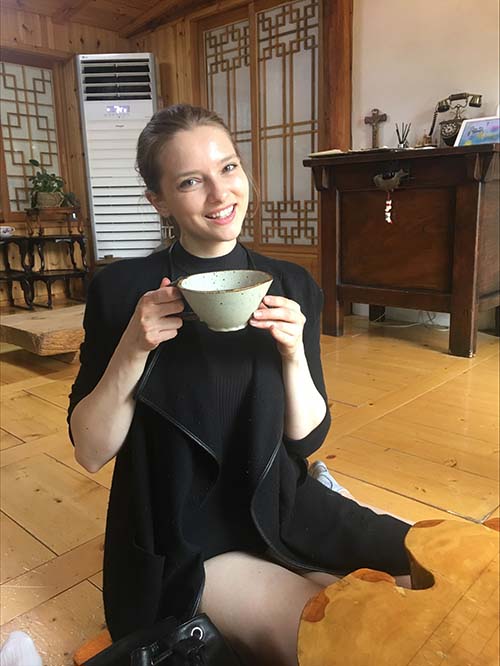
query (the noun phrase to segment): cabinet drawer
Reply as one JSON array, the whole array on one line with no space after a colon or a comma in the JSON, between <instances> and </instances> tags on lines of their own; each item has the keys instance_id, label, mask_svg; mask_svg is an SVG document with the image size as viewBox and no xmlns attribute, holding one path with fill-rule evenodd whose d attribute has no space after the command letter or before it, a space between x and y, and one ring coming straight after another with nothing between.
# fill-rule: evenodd
<instances>
[{"instance_id":1,"label":"cabinet drawer","mask_svg":"<svg viewBox=\"0 0 500 666\"><path fill-rule=\"evenodd\" d=\"M409 178L401 182L401 189L412 188L447 187L453 187L467 181L467 161L460 156L447 159L446 169L443 169L441 158L399 159L358 164L350 164L337 166L334 172L330 170L330 177L334 179L334 186L341 191L352 191L377 190L373 178L378 174L397 171L402 168L409 173Z\"/></svg>"}]
</instances>

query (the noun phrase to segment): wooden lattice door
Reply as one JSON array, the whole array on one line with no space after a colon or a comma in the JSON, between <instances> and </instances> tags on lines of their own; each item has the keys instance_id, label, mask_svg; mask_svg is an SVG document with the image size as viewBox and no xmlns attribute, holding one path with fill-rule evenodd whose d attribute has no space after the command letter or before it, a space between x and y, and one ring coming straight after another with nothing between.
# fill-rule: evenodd
<instances>
[{"instance_id":1,"label":"wooden lattice door","mask_svg":"<svg viewBox=\"0 0 500 666\"><path fill-rule=\"evenodd\" d=\"M219 113L227 123L235 138L247 171L252 177L255 187L241 239L259 252L302 263L319 278L318 237L318 199L314 189L310 170L303 167L302 161L318 145L318 102L320 10L320 0L294 0L286 3L253 2L238 10L206 19L200 23L200 80L202 102Z\"/></svg>"}]
</instances>

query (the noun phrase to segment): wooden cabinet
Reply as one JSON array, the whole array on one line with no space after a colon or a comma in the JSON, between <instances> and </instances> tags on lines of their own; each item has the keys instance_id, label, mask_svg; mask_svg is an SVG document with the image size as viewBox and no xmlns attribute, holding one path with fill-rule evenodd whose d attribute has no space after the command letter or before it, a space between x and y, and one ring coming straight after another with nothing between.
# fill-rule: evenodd
<instances>
[{"instance_id":1,"label":"wooden cabinet","mask_svg":"<svg viewBox=\"0 0 500 666\"><path fill-rule=\"evenodd\" d=\"M312 168L321 203L321 236L322 284L325 294L324 333L334 335L343 335L344 305L354 302L451 313L449 352L459 356L473 356L476 346L478 309L497 307L497 325L500 300L499 243L499 144L457 148L377 151L331 155L308 159L303 163ZM392 224L385 222L384 212L387 193L384 188L395 187L392 191Z\"/></svg>"}]
</instances>

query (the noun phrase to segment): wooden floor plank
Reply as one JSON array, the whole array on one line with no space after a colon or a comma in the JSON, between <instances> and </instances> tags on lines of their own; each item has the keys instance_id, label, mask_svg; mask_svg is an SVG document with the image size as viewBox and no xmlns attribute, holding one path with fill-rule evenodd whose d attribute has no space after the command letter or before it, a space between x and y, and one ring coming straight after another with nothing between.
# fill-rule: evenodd
<instances>
[{"instance_id":1,"label":"wooden floor plank","mask_svg":"<svg viewBox=\"0 0 500 666\"><path fill-rule=\"evenodd\" d=\"M72 655L83 643L100 632L104 627L104 616L101 592L88 581L84 581L47 602L3 625L0 631L0 639L2 643L12 631L21 630L29 634L32 638L37 649L41 654L44 666L72 666L73 662Z\"/></svg>"},{"instance_id":2,"label":"wooden floor plank","mask_svg":"<svg viewBox=\"0 0 500 666\"><path fill-rule=\"evenodd\" d=\"M325 381L328 393L331 398L335 400L340 400L356 406L362 405L370 401L374 401L387 394L399 390L403 385L396 382L388 382L369 375L361 370L354 371L330 362L327 356L323 366Z\"/></svg>"},{"instance_id":3,"label":"wooden floor plank","mask_svg":"<svg viewBox=\"0 0 500 666\"><path fill-rule=\"evenodd\" d=\"M3 429L25 442L42 437L67 428L66 421L66 410L25 392L21 392L6 400L2 400L0 404L0 417Z\"/></svg>"},{"instance_id":4,"label":"wooden floor plank","mask_svg":"<svg viewBox=\"0 0 500 666\"><path fill-rule=\"evenodd\" d=\"M1 358L2 365L0 379L0 384L7 384L42 375L46 375L64 369L65 364L63 362L46 357L38 356L23 350L15 350L2 353Z\"/></svg>"},{"instance_id":5,"label":"wooden floor plank","mask_svg":"<svg viewBox=\"0 0 500 666\"><path fill-rule=\"evenodd\" d=\"M356 410L357 406L346 403L333 400L329 400L329 406L332 417L333 420L344 414L348 413L353 414L354 410Z\"/></svg>"},{"instance_id":6,"label":"wooden floor plank","mask_svg":"<svg viewBox=\"0 0 500 666\"><path fill-rule=\"evenodd\" d=\"M39 454L44 453L108 489L111 487L112 478L114 465L114 461L111 461L96 473L90 473L77 463L74 456L74 449L69 438L67 431L63 430L38 439L27 442L0 452L0 467L4 467L30 458Z\"/></svg>"},{"instance_id":7,"label":"wooden floor plank","mask_svg":"<svg viewBox=\"0 0 500 666\"><path fill-rule=\"evenodd\" d=\"M493 414L486 414L471 409L466 413L459 407L453 407L444 404L432 398L432 392L398 408L396 412L398 419L417 425L425 424L442 431L451 437L455 434L459 436L482 441L493 446L498 443L498 418Z\"/></svg>"},{"instance_id":8,"label":"wooden floor plank","mask_svg":"<svg viewBox=\"0 0 500 666\"><path fill-rule=\"evenodd\" d=\"M334 478L352 494L355 500L362 504L367 505L377 510L377 512L388 513L411 523L424 520L457 518L443 510L433 507L426 503L414 500L399 494L344 474L334 471Z\"/></svg>"},{"instance_id":9,"label":"wooden floor plank","mask_svg":"<svg viewBox=\"0 0 500 666\"><path fill-rule=\"evenodd\" d=\"M349 414L339 417L335 424L335 433L338 437L352 433L363 425L383 416L413 401L428 392L458 377L470 368L480 363L484 363L490 358L497 356L496 347L492 347L489 356L485 356L483 360L454 358L448 361L446 367L424 377L407 387L386 395L375 402L371 402L359 408L354 418Z\"/></svg>"},{"instance_id":10,"label":"wooden floor plank","mask_svg":"<svg viewBox=\"0 0 500 666\"><path fill-rule=\"evenodd\" d=\"M103 589L103 572L101 571L96 574L88 578L88 580L101 590Z\"/></svg>"},{"instance_id":11,"label":"wooden floor plank","mask_svg":"<svg viewBox=\"0 0 500 666\"><path fill-rule=\"evenodd\" d=\"M379 445L389 447L431 461L484 477L499 480L499 452L497 444L476 439L455 433L423 423L414 423L407 420L397 411L369 423L355 431L356 437ZM422 421L426 420L425 412L422 412Z\"/></svg>"},{"instance_id":12,"label":"wooden floor plank","mask_svg":"<svg viewBox=\"0 0 500 666\"><path fill-rule=\"evenodd\" d=\"M330 439L322 448L321 454L330 469L373 484L412 499L479 521L498 505L498 482L450 468L388 448L376 445L352 436L346 436L339 439Z\"/></svg>"},{"instance_id":13,"label":"wooden floor plank","mask_svg":"<svg viewBox=\"0 0 500 666\"><path fill-rule=\"evenodd\" d=\"M44 385L49 382L52 382L51 374L37 376L36 375L14 382L7 384L1 385L1 395L2 401L9 399L23 392L32 388ZM0 368L2 366L0 360Z\"/></svg>"},{"instance_id":14,"label":"wooden floor plank","mask_svg":"<svg viewBox=\"0 0 500 666\"><path fill-rule=\"evenodd\" d=\"M106 489L82 475L43 454L1 468L1 498L3 511L55 552L61 554L103 533L104 531L108 493Z\"/></svg>"},{"instance_id":15,"label":"wooden floor plank","mask_svg":"<svg viewBox=\"0 0 500 666\"><path fill-rule=\"evenodd\" d=\"M92 540L29 571L2 585L0 590L2 599L0 624L4 624L29 611L102 570L104 539L103 535Z\"/></svg>"},{"instance_id":16,"label":"wooden floor plank","mask_svg":"<svg viewBox=\"0 0 500 666\"><path fill-rule=\"evenodd\" d=\"M10 433L0 428L0 450L7 449L18 445L23 443L23 440L16 437Z\"/></svg>"},{"instance_id":17,"label":"wooden floor plank","mask_svg":"<svg viewBox=\"0 0 500 666\"><path fill-rule=\"evenodd\" d=\"M59 430L51 434L37 439L33 439L27 442L0 452L0 467L4 467L21 461L37 455L43 453L49 452L53 449L62 445L67 446L69 440L67 432L63 430Z\"/></svg>"},{"instance_id":18,"label":"wooden floor plank","mask_svg":"<svg viewBox=\"0 0 500 666\"><path fill-rule=\"evenodd\" d=\"M24 573L29 571L55 557L55 554L2 512L0 512L0 583L4 583ZM2 596L2 607L4 601Z\"/></svg>"},{"instance_id":19,"label":"wooden floor plank","mask_svg":"<svg viewBox=\"0 0 500 666\"><path fill-rule=\"evenodd\" d=\"M69 396L73 382L72 378L63 380L53 381L36 387L26 389L26 392L30 394L45 400L50 403L60 407L67 411L69 403Z\"/></svg>"}]
</instances>

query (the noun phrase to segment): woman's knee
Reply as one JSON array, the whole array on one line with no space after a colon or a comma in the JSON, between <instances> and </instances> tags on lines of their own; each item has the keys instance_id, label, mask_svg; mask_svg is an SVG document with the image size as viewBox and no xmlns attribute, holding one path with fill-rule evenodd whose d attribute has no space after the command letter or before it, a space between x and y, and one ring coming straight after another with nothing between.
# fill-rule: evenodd
<instances>
[{"instance_id":1,"label":"woman's knee","mask_svg":"<svg viewBox=\"0 0 500 666\"><path fill-rule=\"evenodd\" d=\"M320 590L321 586L278 565L245 553L233 552L215 557L205 563L206 583L200 609L210 617L246 662L263 666L296 666L297 633L302 611L308 600Z\"/></svg>"}]
</instances>

